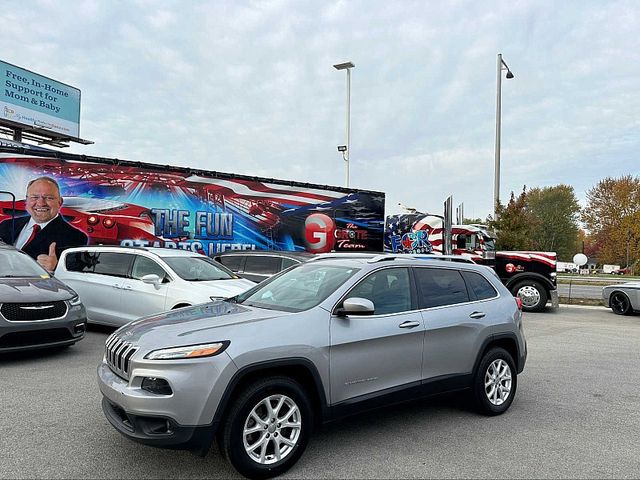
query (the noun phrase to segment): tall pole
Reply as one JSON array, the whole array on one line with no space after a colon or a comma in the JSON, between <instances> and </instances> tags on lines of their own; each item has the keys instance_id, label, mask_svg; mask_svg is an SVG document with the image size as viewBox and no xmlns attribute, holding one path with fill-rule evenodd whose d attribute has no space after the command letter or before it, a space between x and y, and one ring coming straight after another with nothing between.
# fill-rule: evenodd
<instances>
[{"instance_id":1,"label":"tall pole","mask_svg":"<svg viewBox=\"0 0 640 480\"><path fill-rule=\"evenodd\" d=\"M347 76L346 115L346 145L338 147L338 151L342 152L345 163L345 184L348 189L349 185L349 170L350 148L350 102L351 80L351 69L356 66L350 61L338 64L332 66L338 70L346 70Z\"/></svg>"},{"instance_id":2,"label":"tall pole","mask_svg":"<svg viewBox=\"0 0 640 480\"><path fill-rule=\"evenodd\" d=\"M496 108L496 125L495 148L494 182L494 206L493 210L494 214L494 221L497 217L497 206L500 196L500 151L501 129L501 87L502 59L502 55L498 53L497 60L497 85Z\"/></svg>"},{"instance_id":3,"label":"tall pole","mask_svg":"<svg viewBox=\"0 0 640 480\"><path fill-rule=\"evenodd\" d=\"M345 153L345 178L346 186L348 189L350 183L349 174L350 143L350 101L351 79L351 68L347 68L347 89L346 112L346 141L347 149Z\"/></svg>"},{"instance_id":4,"label":"tall pole","mask_svg":"<svg viewBox=\"0 0 640 480\"><path fill-rule=\"evenodd\" d=\"M498 54L497 59L497 84L496 107L496 128L495 151L494 193L494 219L497 218L497 207L500 197L500 153L501 131L501 88L502 70L507 70L506 78L510 79L515 77L507 65L504 61L501 54Z\"/></svg>"}]
</instances>

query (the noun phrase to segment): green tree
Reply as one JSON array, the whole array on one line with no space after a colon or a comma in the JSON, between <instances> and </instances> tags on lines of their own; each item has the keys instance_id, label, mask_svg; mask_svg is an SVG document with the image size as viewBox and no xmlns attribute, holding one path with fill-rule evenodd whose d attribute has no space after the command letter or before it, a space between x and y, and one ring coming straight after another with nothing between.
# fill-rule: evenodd
<instances>
[{"instance_id":1,"label":"green tree","mask_svg":"<svg viewBox=\"0 0 640 480\"><path fill-rule=\"evenodd\" d=\"M532 229L536 228L538 224L538 220L531 214L526 201L527 200L526 186L517 198L512 191L510 199L506 206L498 202L496 206L497 218L490 218L488 227L497 234L496 248L500 250L532 250L531 233Z\"/></svg>"},{"instance_id":2,"label":"green tree","mask_svg":"<svg viewBox=\"0 0 640 480\"><path fill-rule=\"evenodd\" d=\"M559 185L541 188L533 188L526 193L526 204L530 215L536 219L529 231L532 249L535 250L556 252L560 260L569 261L577 251L575 250L578 231L578 220L581 209L572 187L568 185Z\"/></svg>"},{"instance_id":3,"label":"green tree","mask_svg":"<svg viewBox=\"0 0 640 480\"><path fill-rule=\"evenodd\" d=\"M467 225L472 224L486 224L486 220L482 220L481 218L464 218L463 220L463 224Z\"/></svg>"},{"instance_id":4,"label":"green tree","mask_svg":"<svg viewBox=\"0 0 640 480\"><path fill-rule=\"evenodd\" d=\"M640 257L640 178L627 175L619 178L608 177L602 180L587 192L587 205L582 213L582 220L599 247L599 262L624 265L632 265L639 261Z\"/></svg>"}]
</instances>

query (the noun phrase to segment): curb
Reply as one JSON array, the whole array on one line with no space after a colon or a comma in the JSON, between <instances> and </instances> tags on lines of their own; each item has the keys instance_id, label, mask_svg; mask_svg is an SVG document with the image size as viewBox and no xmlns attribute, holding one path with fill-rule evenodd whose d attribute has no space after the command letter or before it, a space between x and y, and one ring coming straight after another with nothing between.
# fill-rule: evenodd
<instances>
[{"instance_id":1,"label":"curb","mask_svg":"<svg viewBox=\"0 0 640 480\"><path fill-rule=\"evenodd\" d=\"M568 308L589 309L599 310L603 309L608 311L608 307L606 307L602 305L586 305L572 304L568 304L560 303L559 307L561 308L559 309Z\"/></svg>"}]
</instances>

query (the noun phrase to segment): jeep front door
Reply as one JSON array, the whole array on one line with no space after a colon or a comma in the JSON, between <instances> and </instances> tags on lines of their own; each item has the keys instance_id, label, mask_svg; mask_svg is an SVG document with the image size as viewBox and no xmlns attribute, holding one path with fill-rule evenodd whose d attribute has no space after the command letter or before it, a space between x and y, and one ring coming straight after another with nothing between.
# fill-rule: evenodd
<instances>
[{"instance_id":1,"label":"jeep front door","mask_svg":"<svg viewBox=\"0 0 640 480\"><path fill-rule=\"evenodd\" d=\"M332 316L330 329L331 333L330 362L331 400L332 404L372 394L387 392L392 389L416 385L420 383L424 330L421 314L415 309L413 290L408 268L384 268L374 272L363 279L346 295L345 299L357 297L371 300L375 307L374 315L365 316L351 315L346 317Z\"/></svg>"}]
</instances>

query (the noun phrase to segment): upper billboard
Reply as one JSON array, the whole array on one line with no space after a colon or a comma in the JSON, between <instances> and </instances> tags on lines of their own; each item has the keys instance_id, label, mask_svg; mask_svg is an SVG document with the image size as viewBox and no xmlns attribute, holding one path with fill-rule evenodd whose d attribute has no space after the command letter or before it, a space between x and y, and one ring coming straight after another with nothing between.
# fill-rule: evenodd
<instances>
[{"instance_id":1,"label":"upper billboard","mask_svg":"<svg viewBox=\"0 0 640 480\"><path fill-rule=\"evenodd\" d=\"M15 123L46 130L55 134L71 137L79 137L80 103L80 90L76 88L29 71L0 60L0 75L2 79L2 88L0 92L0 118Z\"/></svg>"}]
</instances>

